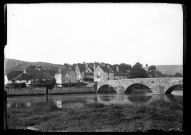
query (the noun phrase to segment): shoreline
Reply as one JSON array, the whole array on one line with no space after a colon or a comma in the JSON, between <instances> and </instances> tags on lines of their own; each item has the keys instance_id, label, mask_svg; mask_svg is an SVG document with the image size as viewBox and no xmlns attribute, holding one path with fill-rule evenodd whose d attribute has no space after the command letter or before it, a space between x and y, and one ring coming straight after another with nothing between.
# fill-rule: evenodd
<instances>
[{"instance_id":1,"label":"shoreline","mask_svg":"<svg viewBox=\"0 0 191 135\"><path fill-rule=\"evenodd\" d=\"M65 87L61 88L55 87L56 88L50 89L48 91L48 95L53 95L70 94L81 94L92 93L96 93L96 91L95 87ZM38 96L45 95L46 97L46 88L24 88L20 89L8 89L4 90L7 92L7 97L22 96L33 96L40 95Z\"/></svg>"},{"instance_id":2,"label":"shoreline","mask_svg":"<svg viewBox=\"0 0 191 135\"><path fill-rule=\"evenodd\" d=\"M7 95L7 97L11 97L24 96L46 96L46 94L45 94L39 93L41 94L21 94L23 95L19 94L11 94ZM97 93L95 92L88 92L80 93L82 92L76 93L78 92L74 93L51 93L47 95L63 95L76 94L84 94Z\"/></svg>"}]
</instances>

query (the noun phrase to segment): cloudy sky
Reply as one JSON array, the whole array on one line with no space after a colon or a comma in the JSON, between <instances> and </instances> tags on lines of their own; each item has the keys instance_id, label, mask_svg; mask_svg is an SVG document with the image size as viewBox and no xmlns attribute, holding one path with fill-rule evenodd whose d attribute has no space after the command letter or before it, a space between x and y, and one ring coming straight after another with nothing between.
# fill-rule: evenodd
<instances>
[{"instance_id":1,"label":"cloudy sky","mask_svg":"<svg viewBox=\"0 0 191 135\"><path fill-rule=\"evenodd\" d=\"M35 62L39 61L59 64L70 63L68 64L87 62L104 62L112 64L116 64L125 63L133 65L137 62L150 65L160 65L183 64L183 17L182 6L179 4L124 4L117 3L119 4L95 4L78 4L66 3L64 4L9 4L7 7L7 44L5 48L5 57L21 60Z\"/></svg>"}]
</instances>

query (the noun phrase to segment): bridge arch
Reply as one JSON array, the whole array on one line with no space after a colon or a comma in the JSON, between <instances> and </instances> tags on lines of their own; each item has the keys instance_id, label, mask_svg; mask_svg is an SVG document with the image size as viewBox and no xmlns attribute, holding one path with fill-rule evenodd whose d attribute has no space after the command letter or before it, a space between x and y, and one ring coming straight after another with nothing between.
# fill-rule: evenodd
<instances>
[{"instance_id":1,"label":"bridge arch","mask_svg":"<svg viewBox=\"0 0 191 135\"><path fill-rule=\"evenodd\" d=\"M116 88L108 84L103 84L105 85L100 86L97 91L97 93L117 93L116 89L114 89Z\"/></svg>"},{"instance_id":2,"label":"bridge arch","mask_svg":"<svg viewBox=\"0 0 191 135\"><path fill-rule=\"evenodd\" d=\"M173 85L167 88L165 94L171 94L171 92L175 90L175 88L179 87L180 86L184 87L183 86L182 84L175 84L177 85Z\"/></svg>"},{"instance_id":3,"label":"bridge arch","mask_svg":"<svg viewBox=\"0 0 191 135\"><path fill-rule=\"evenodd\" d=\"M133 90L134 92L136 90L134 89L132 88L137 88L139 89L135 89L138 90L137 92L141 92L139 94L149 93L153 93L150 87L142 83L134 83L130 85L125 89L124 93L127 94L132 94ZM137 86L139 87L136 87Z\"/></svg>"}]
</instances>

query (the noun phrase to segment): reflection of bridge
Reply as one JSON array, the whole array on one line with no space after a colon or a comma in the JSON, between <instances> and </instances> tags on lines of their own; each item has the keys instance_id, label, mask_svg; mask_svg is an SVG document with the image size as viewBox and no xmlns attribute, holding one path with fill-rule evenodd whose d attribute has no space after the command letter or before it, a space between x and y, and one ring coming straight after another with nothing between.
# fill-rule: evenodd
<instances>
[{"instance_id":1,"label":"reflection of bridge","mask_svg":"<svg viewBox=\"0 0 191 135\"><path fill-rule=\"evenodd\" d=\"M100 82L97 82L97 93L101 87L106 86L110 86L114 88L117 93L123 93L128 90L128 88L134 84L141 84L150 88L153 93L161 93L170 94L177 85L183 85L183 78L181 77L174 77L170 78L142 78L130 79L116 80L112 80Z\"/></svg>"},{"instance_id":2,"label":"reflection of bridge","mask_svg":"<svg viewBox=\"0 0 191 135\"><path fill-rule=\"evenodd\" d=\"M168 96L166 95L148 95L136 96L138 97L134 96L128 96L124 94L119 94L109 95L105 95L97 94L97 102L105 105L117 104L121 104L121 105L125 104L132 105L149 105L150 103L159 100L157 101L171 102Z\"/></svg>"}]
</instances>

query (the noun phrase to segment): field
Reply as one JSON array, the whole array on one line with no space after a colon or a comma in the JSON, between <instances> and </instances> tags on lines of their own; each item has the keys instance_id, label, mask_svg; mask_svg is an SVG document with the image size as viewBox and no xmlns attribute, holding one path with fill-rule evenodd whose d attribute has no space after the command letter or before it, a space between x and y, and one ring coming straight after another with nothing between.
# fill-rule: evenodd
<instances>
[{"instance_id":1,"label":"field","mask_svg":"<svg viewBox=\"0 0 191 135\"><path fill-rule=\"evenodd\" d=\"M157 101L147 106L142 106L120 105L112 105L106 106L102 104L95 103L91 103L84 105L82 103L74 104L69 107L58 108L53 101L49 101L42 103L37 103L29 108L24 108L20 109L16 108L12 108L8 110L7 118L8 128L11 129L26 129L30 127L36 128L37 131L44 132L87 132L85 131L94 132L120 132L139 131L160 130L166 131L173 130L181 130L183 121L183 104L172 104L164 102L159 102Z\"/></svg>"}]
</instances>

